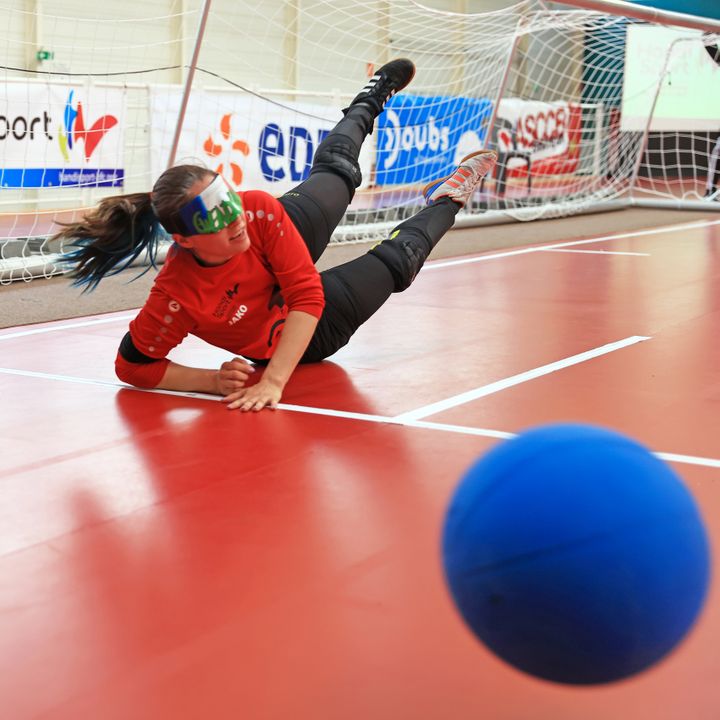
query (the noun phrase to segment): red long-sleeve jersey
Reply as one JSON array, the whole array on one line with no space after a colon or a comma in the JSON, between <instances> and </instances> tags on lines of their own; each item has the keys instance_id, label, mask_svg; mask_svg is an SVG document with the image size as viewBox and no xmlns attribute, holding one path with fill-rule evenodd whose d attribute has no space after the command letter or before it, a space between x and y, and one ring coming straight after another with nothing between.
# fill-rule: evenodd
<instances>
[{"instance_id":1,"label":"red long-sleeve jersey","mask_svg":"<svg viewBox=\"0 0 720 720\"><path fill-rule=\"evenodd\" d=\"M189 333L235 354L257 359L271 358L289 310L299 310L319 318L324 308L324 295L319 275L310 257L307 247L281 205L275 198L262 191L241 192L251 244L249 249L219 266L201 266L190 252L176 245L172 247L143 307L130 325L130 333L134 346L143 354L160 362L130 363L118 353L115 372L121 380L140 387L155 387L161 381L168 363L167 354Z\"/></svg>"}]
</instances>

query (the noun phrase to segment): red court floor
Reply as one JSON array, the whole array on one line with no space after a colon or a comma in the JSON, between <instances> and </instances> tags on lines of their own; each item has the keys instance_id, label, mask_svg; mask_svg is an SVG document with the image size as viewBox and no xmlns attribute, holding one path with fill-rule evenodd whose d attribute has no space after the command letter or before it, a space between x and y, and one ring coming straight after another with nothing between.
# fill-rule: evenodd
<instances>
[{"instance_id":1,"label":"red court floor","mask_svg":"<svg viewBox=\"0 0 720 720\"><path fill-rule=\"evenodd\" d=\"M0 716L5 720L184 720L188 719L491 720L717 720L720 716L720 597L714 584L700 620L686 641L664 662L629 681L592 688L571 688L537 680L508 667L483 648L463 626L445 590L439 556L439 535L447 500L466 467L501 438L535 425L558 421L581 421L606 425L637 438L673 464L701 505L714 549L720 544L720 224L708 222L429 263L410 290L393 298L330 363L298 368L278 410L249 415L231 411L213 398L144 392L121 387L113 375L113 358L132 312L0 330L0 647ZM227 353L189 341L174 356L185 363L218 365ZM587 219L602 233L602 215Z\"/></svg>"}]
</instances>

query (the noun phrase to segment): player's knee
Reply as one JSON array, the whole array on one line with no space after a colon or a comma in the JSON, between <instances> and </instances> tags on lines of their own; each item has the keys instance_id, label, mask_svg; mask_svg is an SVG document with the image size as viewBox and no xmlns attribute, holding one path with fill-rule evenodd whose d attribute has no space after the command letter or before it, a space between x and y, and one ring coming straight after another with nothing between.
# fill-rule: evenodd
<instances>
[{"instance_id":1,"label":"player's knee","mask_svg":"<svg viewBox=\"0 0 720 720\"><path fill-rule=\"evenodd\" d=\"M410 286L422 267L430 251L430 244L420 235L401 233L396 230L385 240L374 247L369 252L379 258L389 269L394 281L394 292L401 292Z\"/></svg>"},{"instance_id":2,"label":"player's knee","mask_svg":"<svg viewBox=\"0 0 720 720\"><path fill-rule=\"evenodd\" d=\"M351 196L354 196L355 189L359 187L362 181L362 175L358 159L359 149L348 136L330 133L318 147L310 173L323 172L331 172L339 176L347 183Z\"/></svg>"}]
</instances>

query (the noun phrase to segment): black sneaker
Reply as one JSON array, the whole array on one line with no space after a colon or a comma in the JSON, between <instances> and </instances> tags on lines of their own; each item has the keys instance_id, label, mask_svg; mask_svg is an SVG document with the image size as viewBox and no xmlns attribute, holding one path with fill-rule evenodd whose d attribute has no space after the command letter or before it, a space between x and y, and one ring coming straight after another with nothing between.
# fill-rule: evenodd
<instances>
[{"instance_id":1,"label":"black sneaker","mask_svg":"<svg viewBox=\"0 0 720 720\"><path fill-rule=\"evenodd\" d=\"M402 58L390 61L377 70L362 90L353 100L351 104L362 103L368 104L375 108L378 113L382 111L386 102L394 95L408 85L416 73L414 63L408 59Z\"/></svg>"}]
</instances>

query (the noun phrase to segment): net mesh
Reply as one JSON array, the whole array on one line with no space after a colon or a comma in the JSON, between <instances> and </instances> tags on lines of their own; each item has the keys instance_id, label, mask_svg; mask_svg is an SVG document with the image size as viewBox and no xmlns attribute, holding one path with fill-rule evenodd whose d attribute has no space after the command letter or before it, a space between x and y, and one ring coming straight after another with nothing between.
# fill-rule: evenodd
<instances>
[{"instance_id":1,"label":"net mesh","mask_svg":"<svg viewBox=\"0 0 720 720\"><path fill-rule=\"evenodd\" d=\"M374 70L393 57L411 57L418 69L412 85L391 100L361 152L363 182L333 241L379 239L396 223L422 206L421 187L448 173L464 155L486 146L497 148L500 162L462 213L465 222L509 214L520 221L564 215L632 196L679 201L703 199L718 128L693 116L681 118L683 85L702 63L708 82L720 83L719 73L702 48L715 38L592 12L552 8L530 0L493 12L470 12L473 2L443 2L430 7L408 0L265 0L213 0L176 148L173 143L203 7L199 0L167 0L151 4L137 0L107 0L94 11L78 0L45 0L37 11L0 6L0 17L8 31L0 45L0 281L62 273L62 247L48 240L61 222L71 221L106 195L147 191L171 159L217 168L237 189L260 188L279 196L307 177L315 149ZM648 67L636 65L649 43L654 53ZM642 36L648 30L671 32L667 38Z\"/></svg>"}]
</instances>

